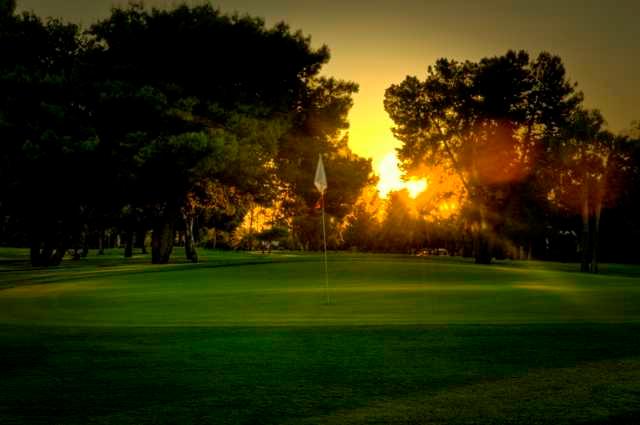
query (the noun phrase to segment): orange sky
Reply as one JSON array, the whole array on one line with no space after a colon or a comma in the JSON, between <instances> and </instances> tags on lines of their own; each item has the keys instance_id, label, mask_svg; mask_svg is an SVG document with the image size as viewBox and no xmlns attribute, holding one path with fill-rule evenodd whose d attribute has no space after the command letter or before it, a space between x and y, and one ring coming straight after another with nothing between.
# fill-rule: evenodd
<instances>
[{"instance_id":1,"label":"orange sky","mask_svg":"<svg viewBox=\"0 0 640 425\"><path fill-rule=\"evenodd\" d=\"M427 67L440 57L477 60L485 56L502 54L509 49L526 49L532 56L544 49L561 56L571 79L578 82L585 95L587 106L600 108L613 131L628 128L631 121L640 119L640 0L618 0L610 2L590 0L499 1L371 0L367 1L329 0L222 0L212 2L226 12L238 11L264 17L269 25L284 19L292 27L312 36L313 45L328 44L332 53L331 62L324 69L324 74L359 82L360 88L350 118L350 145L357 154L374 159L374 169L394 161L389 156L398 145L389 131L391 124L382 106L384 91L389 85L403 80L406 75L424 76ZM108 13L112 0L18 0L19 9L33 9L37 14L59 16L88 24ZM170 0L146 0L147 5L171 5L177 2ZM382 177L394 178L389 171ZM386 186L393 187L394 181L388 181Z\"/></svg>"}]
</instances>

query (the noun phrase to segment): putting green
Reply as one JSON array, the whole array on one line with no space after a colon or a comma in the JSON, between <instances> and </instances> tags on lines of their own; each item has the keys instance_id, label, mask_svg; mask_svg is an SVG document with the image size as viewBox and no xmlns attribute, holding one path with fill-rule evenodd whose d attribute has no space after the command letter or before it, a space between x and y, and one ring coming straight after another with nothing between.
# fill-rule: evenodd
<instances>
[{"instance_id":1,"label":"putting green","mask_svg":"<svg viewBox=\"0 0 640 425\"><path fill-rule=\"evenodd\" d=\"M88 326L194 326L351 325L417 324L509 324L587 322L630 323L640 321L640 286L637 278L617 275L589 275L546 269L542 267L522 268L501 265L489 267L460 262L429 260L407 257L361 256L338 255L333 258L330 267L330 304L326 306L323 274L318 258L309 256L275 257L273 263L266 257L242 257L234 261L198 265L176 264L163 267L138 265L46 271L33 275L28 272L12 274L14 286L0 291L0 323Z\"/></svg>"}]
</instances>

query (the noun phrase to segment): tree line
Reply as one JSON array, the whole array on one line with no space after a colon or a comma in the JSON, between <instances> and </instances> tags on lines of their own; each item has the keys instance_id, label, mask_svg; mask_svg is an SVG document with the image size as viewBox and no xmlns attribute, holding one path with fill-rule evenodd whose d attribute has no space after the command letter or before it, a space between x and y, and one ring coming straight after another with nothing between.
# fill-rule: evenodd
<instances>
[{"instance_id":1,"label":"tree line","mask_svg":"<svg viewBox=\"0 0 640 425\"><path fill-rule=\"evenodd\" d=\"M430 187L413 201L405 190L382 200L376 196L370 161L356 155L348 149L348 116L358 84L319 75L330 56L328 47L313 48L309 37L281 23L269 28L263 20L246 15L227 15L208 5L150 9L138 4L113 8L109 16L83 30L76 24L26 13L16 14L14 0L0 0L0 243L30 247L33 266L57 265L71 248L79 258L91 248L102 250L114 233L120 237L128 257L150 237L152 263L167 263L179 232L189 261L199 261L196 246L206 238L214 247L227 242L230 234L246 236L235 245L251 249L254 241L286 240L288 248L319 249L320 239L318 196L311 181L319 153L324 155L330 189L326 202L330 248L371 251L416 252L432 247L475 258L481 265L503 257L580 261L582 271L598 272L598 261L636 261L640 258L640 223L640 124L634 123L627 132L609 132L601 112L586 107L576 84L570 81L560 57L544 52L533 58L522 50L474 61L437 60L422 79L411 76L387 89L383 105L394 123L393 134L401 143L399 155L406 176L427 177ZM255 212L270 210L261 232L253 232Z\"/></svg>"},{"instance_id":2,"label":"tree line","mask_svg":"<svg viewBox=\"0 0 640 425\"><path fill-rule=\"evenodd\" d=\"M432 238L458 252L474 256L476 263L487 264L496 256L522 257L522 251L540 258L580 261L583 272L597 272L599 258L604 255L608 261L639 261L640 253L636 243L640 234L640 126L633 122L630 130L619 134L607 131L602 113L584 106L583 95L567 76L560 57L544 52L532 59L525 51L510 51L503 55L485 58L477 62L442 59L428 69L424 80L411 76L387 89L384 100L385 108L394 123L393 134L402 143L399 153L405 172L411 176L430 177L437 168L459 183L459 190L444 189L438 192L435 178L429 194L415 200L416 210L412 216L406 206L406 195L396 194L389 200L386 217L379 223L366 222L371 218L353 217L353 225L369 227L371 233L388 234L386 242L394 242L391 233L399 238L393 249L416 249ZM462 206L454 221L433 220L433 213L442 202L454 202ZM370 239L359 243L377 246ZM394 227L405 232L389 230Z\"/></svg>"},{"instance_id":3,"label":"tree line","mask_svg":"<svg viewBox=\"0 0 640 425\"><path fill-rule=\"evenodd\" d=\"M137 4L112 9L110 16L82 30L75 24L54 19L43 19L30 13L15 14L15 2L2 1L0 9L0 162L0 215L3 219L1 240L6 244L30 246L32 264L38 266L58 265L67 251L74 247L84 256L90 245L103 244L105 232L115 228L125 241L125 254L130 257L135 239L141 242L150 231L152 263L169 262L177 229L184 235L186 256L197 262L194 227L232 230L255 205L279 204L279 221L292 226L299 244L309 244L307 233L300 231L316 212L313 207L317 199L309 181L319 154L323 154L335 189L325 208L334 219L342 219L371 177L371 163L349 151L346 138L347 116L357 84L320 76L321 67L330 59L328 47L312 48L310 38L281 23L270 28L260 19L244 15L227 15L208 5L149 9Z\"/></svg>"}]
</instances>

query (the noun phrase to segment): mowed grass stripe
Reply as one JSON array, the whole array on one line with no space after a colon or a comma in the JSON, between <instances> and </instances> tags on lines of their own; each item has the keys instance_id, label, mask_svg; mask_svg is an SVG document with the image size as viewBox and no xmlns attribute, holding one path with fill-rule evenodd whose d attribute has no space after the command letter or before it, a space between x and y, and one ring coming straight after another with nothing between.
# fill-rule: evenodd
<instances>
[{"instance_id":1,"label":"mowed grass stripe","mask_svg":"<svg viewBox=\"0 0 640 425\"><path fill-rule=\"evenodd\" d=\"M54 279L48 284L30 285L28 276L21 276L26 283L0 291L0 323L75 326L277 326L296 325L300 326L469 323L534 323L595 322L631 323L640 321L640 286L637 278L603 275L596 276L542 269L525 269L513 267L484 267L463 263L424 261L414 258L389 258L374 256L367 262L361 256L331 263L330 286L331 305L325 305L324 286L321 264L306 258L302 261L271 262L220 267L185 267L181 265L168 266L167 272L158 271L143 273L125 268L104 276L97 272L76 279L72 271L53 272Z\"/></svg>"},{"instance_id":2,"label":"mowed grass stripe","mask_svg":"<svg viewBox=\"0 0 640 425\"><path fill-rule=\"evenodd\" d=\"M640 358L582 364L572 368L546 369L532 370L523 376L496 380L455 387L425 395L415 394L409 397L375 402L367 406L351 410L338 411L330 415L294 420L291 424L361 425L368 424L477 424L591 424L616 423L635 424L640 423L640 387Z\"/></svg>"},{"instance_id":3,"label":"mowed grass stripe","mask_svg":"<svg viewBox=\"0 0 640 425\"><path fill-rule=\"evenodd\" d=\"M314 418L310 423L324 423L334 417L356 415L376 418L383 403L397 404L400 409L409 409L427 399L461 391L473 398L478 385L524 377L540 370L553 381L557 369L579 367L588 363L597 363L615 377L619 372L619 359L640 359L640 347L636 335L640 335L640 326L630 325L565 325L491 326L450 326L298 327L256 328L226 327L128 328L0 327L0 340L5 348L0 354L0 423L161 423L270 424ZM606 406L610 395L620 391L631 394L629 408L637 410L638 381L620 381L618 389L584 374L583 386L599 388L593 395L594 406ZM551 387L565 385L561 374ZM399 419L413 417L396 410ZM576 402L576 412L581 410L581 395ZM531 400L539 399L539 393L530 393ZM528 406L537 410L544 401L540 403ZM455 418L456 410L450 410L450 417ZM552 415L545 423L554 423ZM508 398L499 402L508 404Z\"/></svg>"}]
</instances>

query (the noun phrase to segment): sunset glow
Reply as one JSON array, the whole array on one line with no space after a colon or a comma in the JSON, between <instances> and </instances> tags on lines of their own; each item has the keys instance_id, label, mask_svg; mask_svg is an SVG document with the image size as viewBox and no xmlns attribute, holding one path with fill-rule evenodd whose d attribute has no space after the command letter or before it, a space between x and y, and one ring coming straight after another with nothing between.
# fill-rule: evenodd
<instances>
[{"instance_id":1,"label":"sunset glow","mask_svg":"<svg viewBox=\"0 0 640 425\"><path fill-rule=\"evenodd\" d=\"M426 179L412 179L404 183L405 187L408 191L411 198L415 198L427 188L427 183Z\"/></svg>"},{"instance_id":2,"label":"sunset glow","mask_svg":"<svg viewBox=\"0 0 640 425\"><path fill-rule=\"evenodd\" d=\"M145 423L392 423L563 423L640 424L640 15L640 0L438 0L361 1L319 0L0 0L0 396L0 424Z\"/></svg>"},{"instance_id":3,"label":"sunset glow","mask_svg":"<svg viewBox=\"0 0 640 425\"><path fill-rule=\"evenodd\" d=\"M414 199L427 188L428 184L426 179L411 179L407 181L402 181L402 173L399 167L399 163L395 153L392 152L385 155L376 168L376 171L380 179L377 187L381 197L387 197L390 192L405 189L409 192L410 197Z\"/></svg>"}]
</instances>

